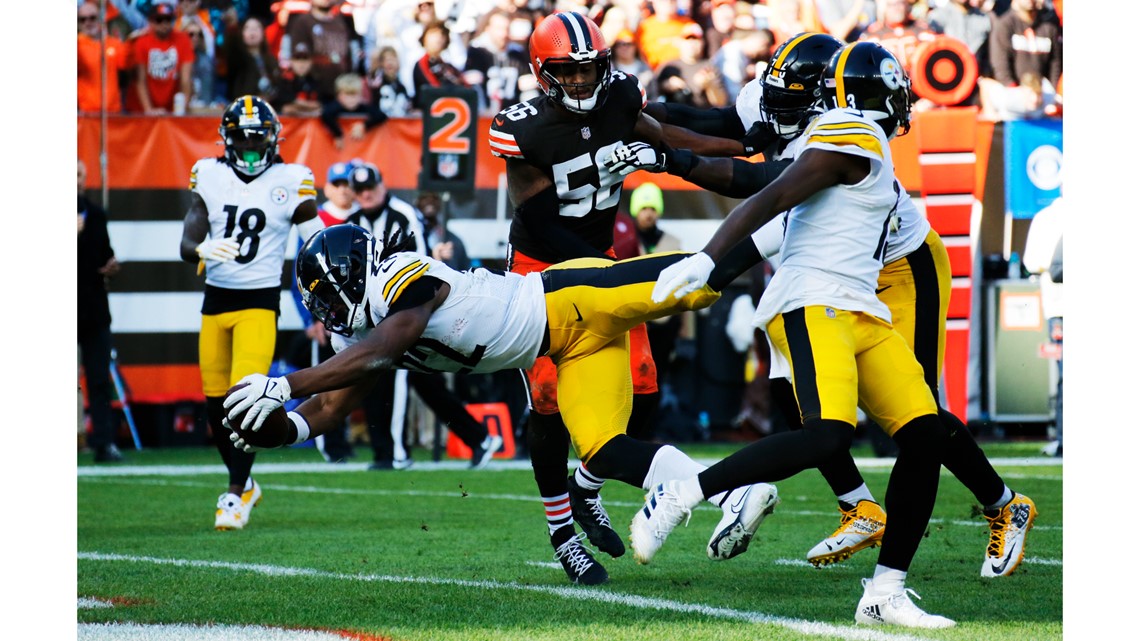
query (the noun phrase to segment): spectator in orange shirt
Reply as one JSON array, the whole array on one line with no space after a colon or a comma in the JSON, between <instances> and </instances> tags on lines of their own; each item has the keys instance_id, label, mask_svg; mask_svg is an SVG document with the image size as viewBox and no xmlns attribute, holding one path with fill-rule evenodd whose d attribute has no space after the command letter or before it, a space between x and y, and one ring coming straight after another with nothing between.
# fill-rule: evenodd
<instances>
[{"instance_id":1,"label":"spectator in orange shirt","mask_svg":"<svg viewBox=\"0 0 1140 641\"><path fill-rule=\"evenodd\" d=\"M173 29L174 9L170 4L157 3L153 6L149 19L149 28L135 39L132 46L132 58L136 72L135 87L127 93L127 111L162 114L173 111L175 94L183 93L188 101L192 96L192 67L194 59L193 46L188 36Z\"/></svg>"},{"instance_id":2,"label":"spectator in orange shirt","mask_svg":"<svg viewBox=\"0 0 1140 641\"><path fill-rule=\"evenodd\" d=\"M637 28L638 47L646 61L652 69L656 70L661 63L678 58L680 54L679 44L682 39L682 29L687 25L696 23L678 15L678 0L650 0L653 10L653 14L642 19Z\"/></svg>"},{"instance_id":3,"label":"spectator in orange shirt","mask_svg":"<svg viewBox=\"0 0 1140 641\"><path fill-rule=\"evenodd\" d=\"M99 24L99 8L94 2L88 1L78 6L77 13L77 102L79 112L97 112L101 110L100 95L104 95L103 105L110 114L122 112L122 102L119 84L119 72L129 70L129 48L118 39L105 32L104 25ZM102 73L101 48L106 54L107 79L104 90ZM99 40L105 36L102 46Z\"/></svg>"}]
</instances>

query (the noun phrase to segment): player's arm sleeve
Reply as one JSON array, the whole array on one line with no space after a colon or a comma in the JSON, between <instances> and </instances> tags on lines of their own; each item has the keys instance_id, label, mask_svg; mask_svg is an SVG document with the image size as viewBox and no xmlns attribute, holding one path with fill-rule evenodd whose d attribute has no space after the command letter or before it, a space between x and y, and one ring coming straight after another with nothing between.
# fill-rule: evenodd
<instances>
[{"instance_id":1,"label":"player's arm sleeve","mask_svg":"<svg viewBox=\"0 0 1140 641\"><path fill-rule=\"evenodd\" d=\"M595 248L565 227L559 220L559 202L554 184L550 186L524 201L515 209L515 214L530 235L542 242L554 252L558 254L554 262L584 257L611 258Z\"/></svg>"},{"instance_id":2,"label":"player's arm sleeve","mask_svg":"<svg viewBox=\"0 0 1140 641\"><path fill-rule=\"evenodd\" d=\"M712 158L693 156L691 160L685 161L682 156L689 153L685 150L676 150L676 164L683 166L691 162L693 167L683 177L688 181L710 191L733 198L746 198L758 192L773 181L791 164L791 160L760 162L753 163L739 158ZM674 173L671 165L669 173Z\"/></svg>"},{"instance_id":3,"label":"player's arm sleeve","mask_svg":"<svg viewBox=\"0 0 1140 641\"><path fill-rule=\"evenodd\" d=\"M679 103L664 103L664 107L667 114L667 123L688 129L697 133L710 136L738 139L744 135L744 129L734 106L719 107L708 109L702 109Z\"/></svg>"},{"instance_id":4,"label":"player's arm sleeve","mask_svg":"<svg viewBox=\"0 0 1140 641\"><path fill-rule=\"evenodd\" d=\"M716 291L723 291L733 280L764 259L750 238L746 238L735 245L714 267L707 284Z\"/></svg>"}]
</instances>

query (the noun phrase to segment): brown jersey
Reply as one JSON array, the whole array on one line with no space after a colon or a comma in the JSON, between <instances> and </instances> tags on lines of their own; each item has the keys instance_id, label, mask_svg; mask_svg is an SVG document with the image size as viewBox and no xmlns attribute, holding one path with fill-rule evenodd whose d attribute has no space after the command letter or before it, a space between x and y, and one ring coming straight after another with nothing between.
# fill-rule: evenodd
<instances>
[{"instance_id":1,"label":"brown jersey","mask_svg":"<svg viewBox=\"0 0 1140 641\"><path fill-rule=\"evenodd\" d=\"M634 128L647 99L636 77L614 70L605 101L600 108L586 114L572 114L545 95L506 108L494 118L489 133L490 146L495 156L523 161L541 169L554 183L559 201L559 220L567 229L602 253L613 245L613 228L621 193L623 176L609 172L602 162L617 148L634 140ZM509 238L512 248L540 261L555 262L564 258L564 251L556 251L529 233L516 215L512 221Z\"/></svg>"}]
</instances>

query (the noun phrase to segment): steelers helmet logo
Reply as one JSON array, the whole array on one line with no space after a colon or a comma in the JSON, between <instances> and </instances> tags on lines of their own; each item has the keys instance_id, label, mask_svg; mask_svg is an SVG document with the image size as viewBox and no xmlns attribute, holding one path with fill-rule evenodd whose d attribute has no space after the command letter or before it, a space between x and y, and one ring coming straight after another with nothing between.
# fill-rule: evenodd
<instances>
[{"instance_id":1,"label":"steelers helmet logo","mask_svg":"<svg viewBox=\"0 0 1140 641\"><path fill-rule=\"evenodd\" d=\"M885 57L880 64L880 75L885 85L891 90L897 90L903 85L902 72L896 60L892 57Z\"/></svg>"}]
</instances>

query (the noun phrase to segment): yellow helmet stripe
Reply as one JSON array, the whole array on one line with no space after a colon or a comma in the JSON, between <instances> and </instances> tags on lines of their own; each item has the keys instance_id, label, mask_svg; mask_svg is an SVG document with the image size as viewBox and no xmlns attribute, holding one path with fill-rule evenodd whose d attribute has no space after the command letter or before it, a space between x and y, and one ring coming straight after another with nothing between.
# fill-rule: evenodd
<instances>
[{"instance_id":1,"label":"yellow helmet stripe","mask_svg":"<svg viewBox=\"0 0 1140 641\"><path fill-rule=\"evenodd\" d=\"M855 45L854 43L845 46L841 53L836 67L835 78L836 95L838 108L844 108L848 107L843 79L845 66L847 60Z\"/></svg>"},{"instance_id":2,"label":"yellow helmet stripe","mask_svg":"<svg viewBox=\"0 0 1140 641\"><path fill-rule=\"evenodd\" d=\"M254 117L253 104L253 95L246 95L244 99L244 115L247 117Z\"/></svg>"},{"instance_id":3,"label":"yellow helmet stripe","mask_svg":"<svg viewBox=\"0 0 1140 641\"><path fill-rule=\"evenodd\" d=\"M800 35L789 42L773 65L773 71L772 75L779 78L783 68L784 60L799 43L815 34L812 32L807 32Z\"/></svg>"}]
</instances>

